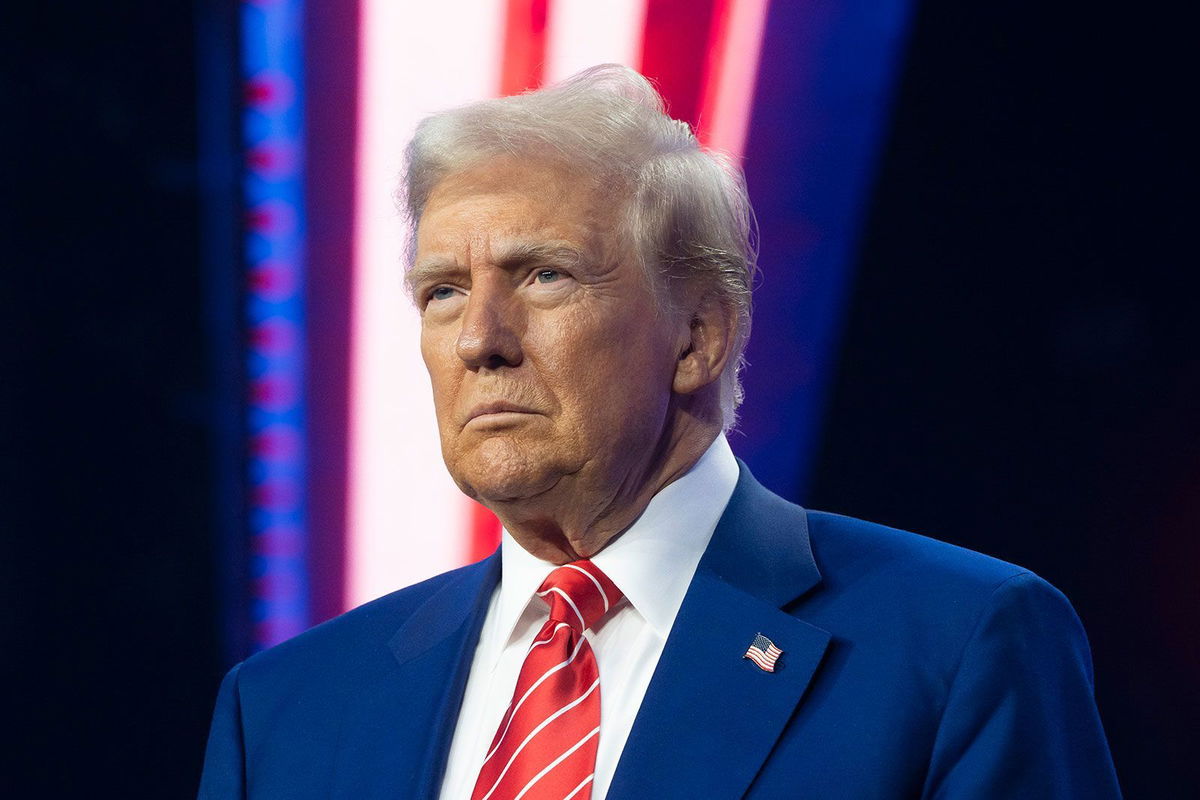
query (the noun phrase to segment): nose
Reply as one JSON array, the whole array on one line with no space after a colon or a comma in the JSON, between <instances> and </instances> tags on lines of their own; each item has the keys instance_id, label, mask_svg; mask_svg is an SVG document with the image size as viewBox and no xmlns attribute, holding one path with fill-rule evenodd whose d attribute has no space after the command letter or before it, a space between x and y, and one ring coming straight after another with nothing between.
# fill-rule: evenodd
<instances>
[{"instance_id":1,"label":"nose","mask_svg":"<svg viewBox=\"0 0 1200 800\"><path fill-rule=\"evenodd\" d=\"M519 311L516 300L508 293L477 283L468 296L456 347L457 356L471 369L496 369L506 366L517 366L523 358L519 329Z\"/></svg>"}]
</instances>

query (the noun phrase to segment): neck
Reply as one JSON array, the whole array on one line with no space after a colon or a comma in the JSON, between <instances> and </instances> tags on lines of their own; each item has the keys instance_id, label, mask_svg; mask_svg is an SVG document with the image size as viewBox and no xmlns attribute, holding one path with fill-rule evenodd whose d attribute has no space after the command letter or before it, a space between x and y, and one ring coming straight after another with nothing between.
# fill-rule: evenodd
<instances>
[{"instance_id":1,"label":"neck","mask_svg":"<svg viewBox=\"0 0 1200 800\"><path fill-rule=\"evenodd\" d=\"M652 448L632 459L626 454L617 454L619 461L578 475L566 476L547 492L534 498L488 504L517 543L537 558L559 565L594 556L633 524L660 490L684 475L696 464L721 431L720 419L703 419L681 410Z\"/></svg>"}]
</instances>

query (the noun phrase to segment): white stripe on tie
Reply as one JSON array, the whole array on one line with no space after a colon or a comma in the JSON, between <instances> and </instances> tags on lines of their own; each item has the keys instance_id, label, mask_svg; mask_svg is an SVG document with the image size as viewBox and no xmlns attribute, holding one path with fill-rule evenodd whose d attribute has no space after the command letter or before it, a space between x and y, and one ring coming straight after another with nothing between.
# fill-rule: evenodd
<instances>
[{"instance_id":1,"label":"white stripe on tie","mask_svg":"<svg viewBox=\"0 0 1200 800\"><path fill-rule=\"evenodd\" d=\"M553 629L552 629L550 637L544 640L536 640L532 643L527 651L527 655L535 647L547 644L553 640L560 629L564 627L570 627L569 623L561 622L563 623L557 623Z\"/></svg>"},{"instance_id":2,"label":"white stripe on tie","mask_svg":"<svg viewBox=\"0 0 1200 800\"><path fill-rule=\"evenodd\" d=\"M570 800L585 786L594 779L594 773L585 778L579 785L563 798L563 800Z\"/></svg>"},{"instance_id":3,"label":"white stripe on tie","mask_svg":"<svg viewBox=\"0 0 1200 800\"><path fill-rule=\"evenodd\" d=\"M599 581L588 571L574 564L566 564L565 567L576 570L587 576L596 587L603 600L605 614L609 609L609 601Z\"/></svg>"},{"instance_id":4,"label":"white stripe on tie","mask_svg":"<svg viewBox=\"0 0 1200 800\"><path fill-rule=\"evenodd\" d=\"M545 640L535 640L530 646L527 651L526 658L530 652L532 652L535 647L544 645L552 642L556 638L557 632L563 628L570 628L569 623L557 623L551 631L551 635ZM506 708L504 712L507 716L510 712L515 713L511 699L509 704ZM520 704L524 702L529 693L527 692L525 696L521 698L520 702L518 702L517 707L519 708ZM536 688L537 684L535 683L533 688ZM508 725L504 727L506 732ZM502 716L502 720L507 717ZM501 734L501 739L503 738L503 734ZM511 719L508 723L511 724ZM569 662L572 659L568 659ZM573 659L574 654L572 656Z\"/></svg>"},{"instance_id":5,"label":"white stripe on tie","mask_svg":"<svg viewBox=\"0 0 1200 800\"><path fill-rule=\"evenodd\" d=\"M557 671L564 668L572 662L580 650L584 640L581 638L569 657L564 661L547 670L524 694L514 707L510 705L512 710L503 731L486 757L483 763L486 764L495 753L503 741L512 721L520 707L531 694L551 675ZM571 627L565 623L559 623L567 628Z\"/></svg>"},{"instance_id":6,"label":"white stripe on tie","mask_svg":"<svg viewBox=\"0 0 1200 800\"><path fill-rule=\"evenodd\" d=\"M587 624L579 610L569 596L561 589L557 587L553 587L545 591L537 593L540 598L551 592L555 592L564 598L579 619L581 624L581 630L586 629Z\"/></svg>"},{"instance_id":7,"label":"white stripe on tie","mask_svg":"<svg viewBox=\"0 0 1200 800\"><path fill-rule=\"evenodd\" d=\"M494 792L519 754L530 741L542 730L557 718L585 700L599 686L599 677L582 695L556 711L534 729L522 742L516 749L491 787L481 800L488 800ZM552 767L556 765L593 735L599 731L598 727L586 737L570 749L567 753L560 757L531 781L514 800L521 796Z\"/></svg>"},{"instance_id":8,"label":"white stripe on tie","mask_svg":"<svg viewBox=\"0 0 1200 800\"><path fill-rule=\"evenodd\" d=\"M600 728L596 727L588 734L535 776L512 800L519 800L543 777L585 743L599 732Z\"/></svg>"}]
</instances>

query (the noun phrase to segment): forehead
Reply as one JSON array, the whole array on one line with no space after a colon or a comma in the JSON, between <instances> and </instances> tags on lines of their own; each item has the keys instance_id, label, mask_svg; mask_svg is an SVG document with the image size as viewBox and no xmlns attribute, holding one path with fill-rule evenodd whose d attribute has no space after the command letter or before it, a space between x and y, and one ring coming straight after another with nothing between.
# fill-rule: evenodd
<instances>
[{"instance_id":1,"label":"forehead","mask_svg":"<svg viewBox=\"0 0 1200 800\"><path fill-rule=\"evenodd\" d=\"M560 166L512 159L498 159L448 176L439 182L429 195L417 229L416 247L418 259L432 251L471 249L509 238L568 240L588 249L602 243L612 228L613 215L610 209L596 202L597 194L584 176Z\"/></svg>"}]
</instances>

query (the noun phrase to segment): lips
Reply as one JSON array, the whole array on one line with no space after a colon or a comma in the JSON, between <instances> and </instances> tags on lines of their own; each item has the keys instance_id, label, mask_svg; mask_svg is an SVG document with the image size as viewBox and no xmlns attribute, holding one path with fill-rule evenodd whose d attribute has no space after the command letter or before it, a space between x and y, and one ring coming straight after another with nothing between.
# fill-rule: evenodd
<instances>
[{"instance_id":1,"label":"lips","mask_svg":"<svg viewBox=\"0 0 1200 800\"><path fill-rule=\"evenodd\" d=\"M470 412L467 416L467 423L477 418L488 415L504 413L519 413L532 414L537 412L532 409L507 401L494 401L486 403L481 403L472 408Z\"/></svg>"}]
</instances>

